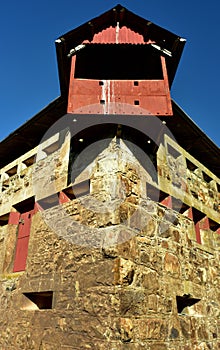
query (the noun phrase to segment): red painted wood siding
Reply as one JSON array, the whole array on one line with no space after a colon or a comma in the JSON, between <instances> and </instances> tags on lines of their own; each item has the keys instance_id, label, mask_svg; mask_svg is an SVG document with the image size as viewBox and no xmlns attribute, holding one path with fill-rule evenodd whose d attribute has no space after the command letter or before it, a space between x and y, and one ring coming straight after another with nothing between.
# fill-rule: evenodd
<instances>
[{"instance_id":1,"label":"red painted wood siding","mask_svg":"<svg viewBox=\"0 0 220 350\"><path fill-rule=\"evenodd\" d=\"M140 115L173 115L171 101L168 78L166 66L165 58L161 56L161 62L163 74L163 79L157 80L141 80L137 81L131 80L102 80L102 84L100 84L100 80L92 79L83 79L75 78L75 68L77 56L73 56L72 61L70 79L68 103L68 113L87 114L117 114Z\"/></svg>"},{"instance_id":2,"label":"red painted wood siding","mask_svg":"<svg viewBox=\"0 0 220 350\"><path fill-rule=\"evenodd\" d=\"M26 267L26 263L28 251L28 245L30 234L31 223L32 217L34 213L34 210L32 210L21 214L20 217L18 227L18 233L16 249L15 255L13 272L15 272L24 271Z\"/></svg>"},{"instance_id":3,"label":"red painted wood siding","mask_svg":"<svg viewBox=\"0 0 220 350\"><path fill-rule=\"evenodd\" d=\"M148 39L145 43L143 35L136 32L125 26L120 27L119 24L114 27L111 26L94 35L92 41L85 40L83 43L87 43L118 44L123 44L127 43L132 44L142 44L151 42L155 42Z\"/></svg>"}]
</instances>

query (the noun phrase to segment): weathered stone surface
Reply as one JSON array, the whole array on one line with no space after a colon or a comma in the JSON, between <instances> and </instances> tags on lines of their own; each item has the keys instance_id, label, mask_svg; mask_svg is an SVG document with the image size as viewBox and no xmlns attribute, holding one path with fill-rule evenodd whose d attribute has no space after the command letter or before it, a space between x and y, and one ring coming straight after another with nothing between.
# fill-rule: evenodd
<instances>
[{"instance_id":1,"label":"weathered stone surface","mask_svg":"<svg viewBox=\"0 0 220 350\"><path fill-rule=\"evenodd\" d=\"M180 266L178 258L174 255L169 253L166 253L164 262L164 266L166 271L171 273L171 274L179 276L180 272Z\"/></svg>"},{"instance_id":2,"label":"weathered stone surface","mask_svg":"<svg viewBox=\"0 0 220 350\"><path fill-rule=\"evenodd\" d=\"M220 241L217 229L220 222L218 205L219 201L219 180L185 151L173 144L183 156L178 161L169 156L163 144L158 148L158 183L154 183L149 174L125 145L114 139L84 170L79 160L79 169L73 169L78 182L90 179L90 193L67 198L67 202L60 204L57 192L62 190L67 193L67 174L69 151L68 139L62 149L32 165L21 169L20 173L7 178L4 183L5 188L1 195L2 216L16 210L13 206L28 198L33 197L33 172L36 180L35 186L41 184L38 199L47 198L56 187L56 203L43 210L36 210L32 217L26 270L18 273L13 273L13 268L18 229L18 224L3 225L0 229L0 350L48 350L52 349L79 350L91 349L104 350L185 350L220 349L220 279L219 275ZM190 214L191 206L209 218L211 225L207 228L203 225L200 231L201 245L197 242L195 226ZM162 204L159 195L160 191L172 197L173 209ZM38 300L40 293L45 299L52 292L51 306L41 309ZM183 162L187 159L194 162L199 170L195 174L192 170L183 168ZM182 308L178 303L177 296L186 298ZM212 180L208 182L201 178L205 172ZM153 186L158 194L157 200L153 199ZM50 176L44 179L44 171L47 167ZM4 168L1 174L6 174L9 168ZM197 299L194 305L186 302ZM18 162L26 160L24 156Z\"/></svg>"}]
</instances>

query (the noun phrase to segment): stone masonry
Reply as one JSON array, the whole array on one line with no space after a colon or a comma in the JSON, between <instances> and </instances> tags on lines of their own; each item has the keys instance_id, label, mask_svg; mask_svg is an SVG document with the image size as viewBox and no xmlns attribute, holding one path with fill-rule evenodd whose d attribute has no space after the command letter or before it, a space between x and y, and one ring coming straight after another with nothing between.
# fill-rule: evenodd
<instances>
[{"instance_id":1,"label":"stone masonry","mask_svg":"<svg viewBox=\"0 0 220 350\"><path fill-rule=\"evenodd\" d=\"M0 144L0 153L4 155L0 172L0 350L204 350L220 350L220 189L219 168L213 164L220 151L185 114L179 110L171 99L169 90L184 44L183 39L133 14L118 4L114 9L56 40L62 96ZM138 67L124 66L129 76L124 77L116 61L109 78L94 77L87 63L95 65L95 74L100 75L99 64L91 58L94 53L109 55L109 50L133 61L143 53L149 59L143 80ZM90 126L73 135L63 121L69 119L72 125L83 124L85 113ZM145 131L135 129L140 119L145 126L150 121L157 120L157 128L150 127ZM98 114L108 118L109 124L102 125L93 123ZM54 126L61 117L61 127L45 135L47 128ZM125 123L116 123L113 118L122 112ZM133 126L129 125L132 116L136 118ZM137 79L130 73L136 68Z\"/></svg>"},{"instance_id":2,"label":"stone masonry","mask_svg":"<svg viewBox=\"0 0 220 350\"><path fill-rule=\"evenodd\" d=\"M113 138L106 149L78 176L77 183L89 180L89 193L68 201L62 204L56 203L49 208L39 210L34 214L31 228L26 271L14 273L12 269L16 239L17 225L6 224L1 227L1 300L1 327L0 349L167 349L218 349L220 345L219 332L219 237L218 229L219 219L219 191L220 180L166 136L166 143L158 149L158 184L153 182L145 169L140 165L122 139ZM31 197L35 187L31 180L41 179L40 168L55 164L54 175L49 170L50 177L43 180L51 183L44 188L55 188L58 192L64 189L67 166L65 162L69 141L68 136L60 149L28 167L23 166L25 158L30 158L35 150L1 170L3 179L9 168L17 167L17 173L7 179L8 187L2 191L1 200L2 209L9 212L12 204L22 198L24 191ZM196 241L195 222L187 215L192 206L201 210L211 221L212 227L201 229L201 245ZM48 292L52 292L52 304L49 309L42 308L27 297L34 293ZM174 200L179 198L185 204L177 210L160 203L159 192L166 189ZM183 159L179 164L166 150L169 141ZM196 172L183 167L188 158L196 165ZM208 183L200 177L201 172L212 178ZM153 187L158 196L158 201L151 200ZM194 193L201 193L203 201L196 199ZM184 190L180 189L184 182Z\"/></svg>"}]
</instances>

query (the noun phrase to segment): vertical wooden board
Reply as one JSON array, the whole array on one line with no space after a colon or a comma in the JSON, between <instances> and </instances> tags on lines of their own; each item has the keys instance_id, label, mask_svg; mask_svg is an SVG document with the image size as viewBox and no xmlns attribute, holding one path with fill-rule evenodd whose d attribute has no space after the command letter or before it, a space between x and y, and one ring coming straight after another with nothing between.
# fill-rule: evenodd
<instances>
[{"instance_id":1,"label":"vertical wooden board","mask_svg":"<svg viewBox=\"0 0 220 350\"><path fill-rule=\"evenodd\" d=\"M188 218L192 220L193 220L193 213L192 208L191 206L188 210Z\"/></svg>"},{"instance_id":2,"label":"vertical wooden board","mask_svg":"<svg viewBox=\"0 0 220 350\"><path fill-rule=\"evenodd\" d=\"M24 271L26 267L26 263L28 251L28 248L29 236L27 237L19 238L17 241L16 251L15 254L14 267L13 272L15 272Z\"/></svg>"},{"instance_id":3,"label":"vertical wooden board","mask_svg":"<svg viewBox=\"0 0 220 350\"><path fill-rule=\"evenodd\" d=\"M196 239L197 243L201 244L201 240L200 229L200 225L199 227L200 223L198 221L195 225L195 227Z\"/></svg>"},{"instance_id":4,"label":"vertical wooden board","mask_svg":"<svg viewBox=\"0 0 220 350\"><path fill-rule=\"evenodd\" d=\"M20 217L19 223L18 234L18 239L24 237L26 237L30 235L31 222L33 211L32 209L30 212L22 213Z\"/></svg>"},{"instance_id":5,"label":"vertical wooden board","mask_svg":"<svg viewBox=\"0 0 220 350\"><path fill-rule=\"evenodd\" d=\"M18 225L20 217L20 213L18 212L10 212L8 224Z\"/></svg>"},{"instance_id":6,"label":"vertical wooden board","mask_svg":"<svg viewBox=\"0 0 220 350\"><path fill-rule=\"evenodd\" d=\"M75 78L72 73L70 82L69 93L68 112L71 113L77 111L77 113L83 113L83 111L77 110L83 107L90 106L87 113L101 113L102 109L103 105L110 103L120 103L129 105L133 107L135 105L135 101L138 101L138 106L146 110L145 114L143 109L141 113L137 112L137 114L149 115L147 114L158 115L173 115L168 81L166 79L162 80L144 80L140 81L132 80L108 80L83 79ZM105 110L105 114L114 113L118 114L117 107L110 112ZM129 113L127 114L134 114L134 111ZM103 104L102 106L100 106L101 100Z\"/></svg>"}]
</instances>

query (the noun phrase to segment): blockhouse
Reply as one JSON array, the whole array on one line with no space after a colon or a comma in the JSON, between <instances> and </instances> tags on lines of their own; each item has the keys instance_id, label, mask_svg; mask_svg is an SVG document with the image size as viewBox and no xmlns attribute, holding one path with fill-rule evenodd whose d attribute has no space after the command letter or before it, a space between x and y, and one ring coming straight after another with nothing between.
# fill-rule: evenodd
<instances>
[{"instance_id":1,"label":"blockhouse","mask_svg":"<svg viewBox=\"0 0 220 350\"><path fill-rule=\"evenodd\" d=\"M220 257L220 184L219 149L171 98L170 91L186 40L119 5L58 38L56 44L61 94L58 98L2 141L0 145L0 294L0 350L52 350L57 349L68 350L103 349L116 350L199 350L220 348L220 270L218 264Z\"/></svg>"}]
</instances>

